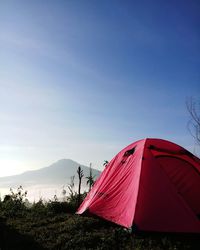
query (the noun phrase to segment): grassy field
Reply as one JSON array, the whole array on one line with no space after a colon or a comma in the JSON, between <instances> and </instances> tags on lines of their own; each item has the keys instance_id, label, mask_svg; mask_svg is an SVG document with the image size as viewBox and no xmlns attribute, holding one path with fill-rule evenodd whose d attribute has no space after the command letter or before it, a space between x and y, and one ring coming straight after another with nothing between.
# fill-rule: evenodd
<instances>
[{"instance_id":1,"label":"grassy field","mask_svg":"<svg viewBox=\"0 0 200 250\"><path fill-rule=\"evenodd\" d=\"M32 250L43 249L124 249L147 250L159 250L170 249L176 250L193 249L200 250L200 245L199 236L191 235L174 235L156 234L152 235L148 234L138 235L131 235L123 229L114 225L108 223L98 218L83 216L67 213L53 214L49 213L45 214L43 213L39 215L39 213L35 214L27 210L27 213L22 216L13 218L1 218L1 249L26 250L28 249Z\"/></svg>"},{"instance_id":2,"label":"grassy field","mask_svg":"<svg viewBox=\"0 0 200 250\"><path fill-rule=\"evenodd\" d=\"M5 197L3 201L0 200L0 250L27 250L48 249L57 250L72 249L77 250L92 249L96 250L105 249L118 249L127 250L131 249L138 250L189 250L187 249L200 250L200 235L161 234L131 234L123 228L96 217L90 216L80 216L75 214L77 206L77 197L72 195L66 202L59 202L56 198L47 202L39 201L33 204L28 203L25 199L26 195L20 187L17 193L13 192Z\"/></svg>"}]
</instances>

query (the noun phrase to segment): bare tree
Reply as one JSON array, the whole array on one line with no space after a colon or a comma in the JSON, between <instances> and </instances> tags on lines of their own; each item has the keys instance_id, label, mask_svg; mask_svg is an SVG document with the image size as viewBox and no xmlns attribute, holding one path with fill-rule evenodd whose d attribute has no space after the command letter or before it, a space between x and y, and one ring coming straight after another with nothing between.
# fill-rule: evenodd
<instances>
[{"instance_id":1,"label":"bare tree","mask_svg":"<svg viewBox=\"0 0 200 250\"><path fill-rule=\"evenodd\" d=\"M74 183L75 176L74 175L70 177L70 184L68 184L69 193L70 197L73 197L74 195L74 188L75 184Z\"/></svg>"},{"instance_id":2,"label":"bare tree","mask_svg":"<svg viewBox=\"0 0 200 250\"><path fill-rule=\"evenodd\" d=\"M188 112L190 116L190 120L188 122L188 129L190 133L194 138L198 145L200 146L200 101L196 101L195 99L191 97L191 98L187 100L186 105Z\"/></svg>"},{"instance_id":3,"label":"bare tree","mask_svg":"<svg viewBox=\"0 0 200 250\"><path fill-rule=\"evenodd\" d=\"M67 187L69 191L68 197L67 195L66 197L67 191L65 187L65 184L62 189L63 201L67 200L70 201L74 200L76 193L74 190L75 185L74 181L75 177L75 175L74 175L70 177L70 182L67 186Z\"/></svg>"},{"instance_id":4,"label":"bare tree","mask_svg":"<svg viewBox=\"0 0 200 250\"><path fill-rule=\"evenodd\" d=\"M83 176L84 176L83 171L81 168L81 166L79 166L77 171L79 179L78 195L78 205L80 205L81 199L81 183Z\"/></svg>"}]
</instances>

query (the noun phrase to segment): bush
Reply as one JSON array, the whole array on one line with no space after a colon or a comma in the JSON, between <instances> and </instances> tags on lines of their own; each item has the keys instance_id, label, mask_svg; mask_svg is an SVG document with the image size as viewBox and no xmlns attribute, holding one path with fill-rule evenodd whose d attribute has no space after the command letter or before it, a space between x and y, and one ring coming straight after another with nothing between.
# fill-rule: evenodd
<instances>
[{"instance_id":1,"label":"bush","mask_svg":"<svg viewBox=\"0 0 200 250\"><path fill-rule=\"evenodd\" d=\"M71 212L75 212L71 210L73 210L73 207L70 207L70 204L67 202L51 201L50 200L47 204L47 210L49 213L56 214Z\"/></svg>"},{"instance_id":2,"label":"bush","mask_svg":"<svg viewBox=\"0 0 200 250\"><path fill-rule=\"evenodd\" d=\"M30 208L29 207L29 211L32 215L40 217L42 216L46 216L47 212L47 208L45 204L41 198L38 202L34 202Z\"/></svg>"},{"instance_id":3,"label":"bush","mask_svg":"<svg viewBox=\"0 0 200 250\"><path fill-rule=\"evenodd\" d=\"M26 207L25 203L26 203L25 199L27 194L27 191L23 191L22 185L21 187L20 185L15 193L13 190L14 189L10 189L11 194L5 196L3 201L1 203L1 215L4 216L8 217L23 216L23 215L27 208Z\"/></svg>"},{"instance_id":4,"label":"bush","mask_svg":"<svg viewBox=\"0 0 200 250\"><path fill-rule=\"evenodd\" d=\"M67 196L67 201L73 212L74 212L78 209L79 205L79 200L80 198L80 203L82 203L85 198L87 194L87 192L85 192L79 196L79 195L76 191L75 193L71 193L69 196L68 198Z\"/></svg>"}]
</instances>

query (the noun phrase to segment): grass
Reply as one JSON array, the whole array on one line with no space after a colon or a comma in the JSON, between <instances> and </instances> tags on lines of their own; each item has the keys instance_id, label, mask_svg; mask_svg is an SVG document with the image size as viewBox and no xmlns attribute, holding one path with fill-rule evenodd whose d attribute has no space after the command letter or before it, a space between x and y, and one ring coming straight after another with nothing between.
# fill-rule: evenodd
<instances>
[{"instance_id":1,"label":"grass","mask_svg":"<svg viewBox=\"0 0 200 250\"><path fill-rule=\"evenodd\" d=\"M27 206L24 193L21 186L17 193L11 192L11 195L7 195L2 202L0 199L0 250L41 250L45 249L58 250L72 249L77 250L91 249L98 250L117 249L128 250L132 249L137 250L200 250L200 235L182 234L161 234L155 233L131 234L123 228L96 217L90 216L80 216L75 214L77 206L76 196L71 196L66 202L60 202L56 199L45 203L41 200L31 205Z\"/></svg>"},{"instance_id":2,"label":"grass","mask_svg":"<svg viewBox=\"0 0 200 250\"><path fill-rule=\"evenodd\" d=\"M13 218L1 219L1 249L11 249L15 250L32 249L36 250L39 249L86 249L118 249L153 250L163 250L167 249L172 250L183 250L190 249L199 250L200 246L199 235L181 235L153 234L131 235L123 229L98 218L89 217L66 213L39 215L35 216L30 210L22 216Z\"/></svg>"}]
</instances>

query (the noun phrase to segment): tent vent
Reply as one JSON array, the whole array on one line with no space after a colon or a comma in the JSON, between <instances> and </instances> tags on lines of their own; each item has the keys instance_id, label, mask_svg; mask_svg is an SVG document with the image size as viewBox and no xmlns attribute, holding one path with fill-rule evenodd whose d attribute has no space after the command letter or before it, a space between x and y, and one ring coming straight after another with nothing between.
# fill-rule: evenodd
<instances>
[{"instance_id":1,"label":"tent vent","mask_svg":"<svg viewBox=\"0 0 200 250\"><path fill-rule=\"evenodd\" d=\"M149 145L148 149L158 151L156 152L161 152L169 154L178 155L186 155L192 158L194 158L194 155L188 151L184 149L174 150L172 150L164 148L157 147L153 145Z\"/></svg>"},{"instance_id":2,"label":"tent vent","mask_svg":"<svg viewBox=\"0 0 200 250\"><path fill-rule=\"evenodd\" d=\"M127 156L125 157L132 155L135 151L135 147L131 149L126 151L124 154L124 156Z\"/></svg>"},{"instance_id":3,"label":"tent vent","mask_svg":"<svg viewBox=\"0 0 200 250\"><path fill-rule=\"evenodd\" d=\"M131 149L126 151L123 156L121 163L122 164L124 164L128 158L129 156L134 154L135 150L136 147L135 147Z\"/></svg>"},{"instance_id":4,"label":"tent vent","mask_svg":"<svg viewBox=\"0 0 200 250\"><path fill-rule=\"evenodd\" d=\"M147 148L151 149L155 149L155 146L151 145Z\"/></svg>"}]
</instances>

